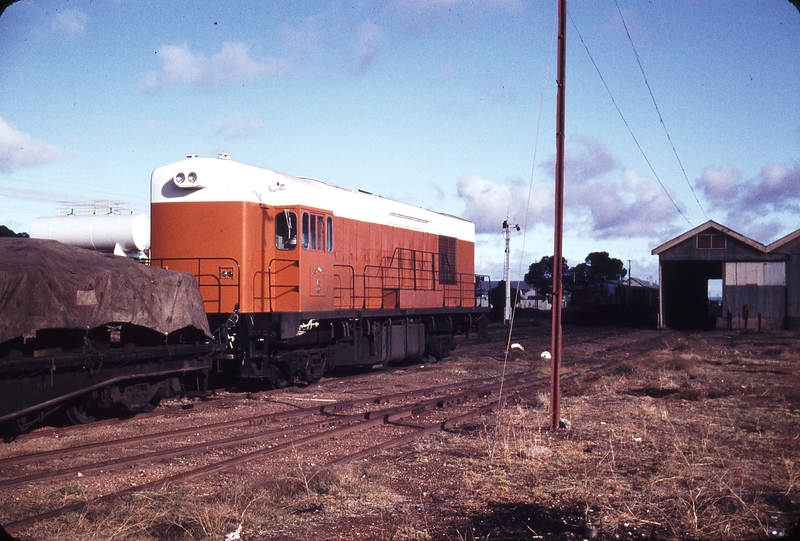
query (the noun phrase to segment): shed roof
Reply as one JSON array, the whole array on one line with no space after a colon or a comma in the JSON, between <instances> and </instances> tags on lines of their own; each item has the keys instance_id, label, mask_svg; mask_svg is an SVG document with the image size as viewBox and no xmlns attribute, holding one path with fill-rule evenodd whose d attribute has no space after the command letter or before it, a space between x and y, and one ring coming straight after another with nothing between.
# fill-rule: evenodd
<instances>
[{"instance_id":1,"label":"shed roof","mask_svg":"<svg viewBox=\"0 0 800 541\"><path fill-rule=\"evenodd\" d=\"M760 252L767 252L767 248L764 244L760 243L733 230L715 222L710 220L694 228L671 240L651 250L651 255L658 255L674 247L696 235L705 231L712 229L729 236L747 245ZM800 229L799 231L795 233L800 233Z\"/></svg>"},{"instance_id":2,"label":"shed roof","mask_svg":"<svg viewBox=\"0 0 800 541\"><path fill-rule=\"evenodd\" d=\"M792 233L789 234L777 240L770 244L766 248L768 252L774 252L780 250L789 244L798 239L800 239L800 228Z\"/></svg>"}]
</instances>

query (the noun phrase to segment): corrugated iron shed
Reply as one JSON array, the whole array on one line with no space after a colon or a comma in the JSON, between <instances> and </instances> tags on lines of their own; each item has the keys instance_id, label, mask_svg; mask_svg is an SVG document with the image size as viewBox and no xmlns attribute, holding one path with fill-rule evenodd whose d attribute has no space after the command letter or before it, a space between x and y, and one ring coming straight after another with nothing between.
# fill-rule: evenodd
<instances>
[{"instance_id":1,"label":"corrugated iron shed","mask_svg":"<svg viewBox=\"0 0 800 541\"><path fill-rule=\"evenodd\" d=\"M767 246L713 221L709 221L653 249L651 254L659 256L660 303L659 327L700 329L727 328L800 328L800 229ZM722 280L722 307L712 305L708 297L708 280Z\"/></svg>"}]
</instances>

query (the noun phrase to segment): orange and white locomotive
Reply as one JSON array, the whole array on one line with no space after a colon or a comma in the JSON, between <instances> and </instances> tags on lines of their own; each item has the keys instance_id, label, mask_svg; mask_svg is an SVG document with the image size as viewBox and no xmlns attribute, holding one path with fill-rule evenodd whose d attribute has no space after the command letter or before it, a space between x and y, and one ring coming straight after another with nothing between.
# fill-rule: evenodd
<instances>
[{"instance_id":1,"label":"orange and white locomotive","mask_svg":"<svg viewBox=\"0 0 800 541\"><path fill-rule=\"evenodd\" d=\"M151 264L194 274L198 282L212 328L221 327L226 350L218 359L216 370L236 377L266 379L279 388L297 377L309 382L317 380L326 370L347 365L369 365L407 358L430 356L440 358L449 354L454 334L483 324L486 311L476 303L476 278L474 274L474 225L466 220L308 178L290 176L232 161L226 154L215 158L192 157L155 169L151 181Z\"/></svg>"}]
</instances>

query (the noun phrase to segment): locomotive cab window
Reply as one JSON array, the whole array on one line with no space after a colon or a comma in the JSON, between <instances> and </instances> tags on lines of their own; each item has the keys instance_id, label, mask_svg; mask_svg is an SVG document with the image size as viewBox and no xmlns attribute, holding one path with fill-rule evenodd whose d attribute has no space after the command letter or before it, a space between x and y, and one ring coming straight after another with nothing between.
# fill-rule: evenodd
<instances>
[{"instance_id":1,"label":"locomotive cab window","mask_svg":"<svg viewBox=\"0 0 800 541\"><path fill-rule=\"evenodd\" d=\"M275 222L276 226L276 247L280 250L294 250L297 245L297 214L288 210L285 210L277 214Z\"/></svg>"},{"instance_id":2,"label":"locomotive cab window","mask_svg":"<svg viewBox=\"0 0 800 541\"><path fill-rule=\"evenodd\" d=\"M326 219L326 252L333 252L333 230L332 217L328 216Z\"/></svg>"},{"instance_id":3,"label":"locomotive cab window","mask_svg":"<svg viewBox=\"0 0 800 541\"><path fill-rule=\"evenodd\" d=\"M302 215L302 248L305 250L324 250L326 245L325 238L325 233L324 220L323 216L304 212Z\"/></svg>"}]
</instances>

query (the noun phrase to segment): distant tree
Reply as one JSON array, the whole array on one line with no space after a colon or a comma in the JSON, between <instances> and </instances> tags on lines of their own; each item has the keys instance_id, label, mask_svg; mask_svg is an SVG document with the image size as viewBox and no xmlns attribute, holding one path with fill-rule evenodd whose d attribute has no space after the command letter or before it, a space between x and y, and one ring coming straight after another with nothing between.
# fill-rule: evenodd
<instances>
[{"instance_id":1,"label":"distant tree","mask_svg":"<svg viewBox=\"0 0 800 541\"><path fill-rule=\"evenodd\" d=\"M553 287L554 256L543 256L541 260L530 265L528 273L525 274L524 281L531 286L536 289L539 298L543 298L548 300L552 299ZM568 291L570 280L569 279L571 271L566 259L562 258L562 290Z\"/></svg>"},{"instance_id":2,"label":"distant tree","mask_svg":"<svg viewBox=\"0 0 800 541\"><path fill-rule=\"evenodd\" d=\"M503 318L505 303L505 281L501 279L496 287L491 290L489 294L489 300L491 307L490 312L493 317ZM517 289L513 287L510 289L511 303L512 307L513 307L517 298Z\"/></svg>"},{"instance_id":3,"label":"distant tree","mask_svg":"<svg viewBox=\"0 0 800 541\"><path fill-rule=\"evenodd\" d=\"M619 259L609 257L608 252L591 252L585 259L584 263L579 264L572 270L574 282L578 283L589 282L595 282L599 280L618 280L622 279L627 275L627 271L624 266L623 262Z\"/></svg>"},{"instance_id":4,"label":"distant tree","mask_svg":"<svg viewBox=\"0 0 800 541\"><path fill-rule=\"evenodd\" d=\"M0 238L5 237L13 237L28 238L29 236L28 234L23 232L19 233L15 233L15 232L4 225L0 225Z\"/></svg>"}]
</instances>

